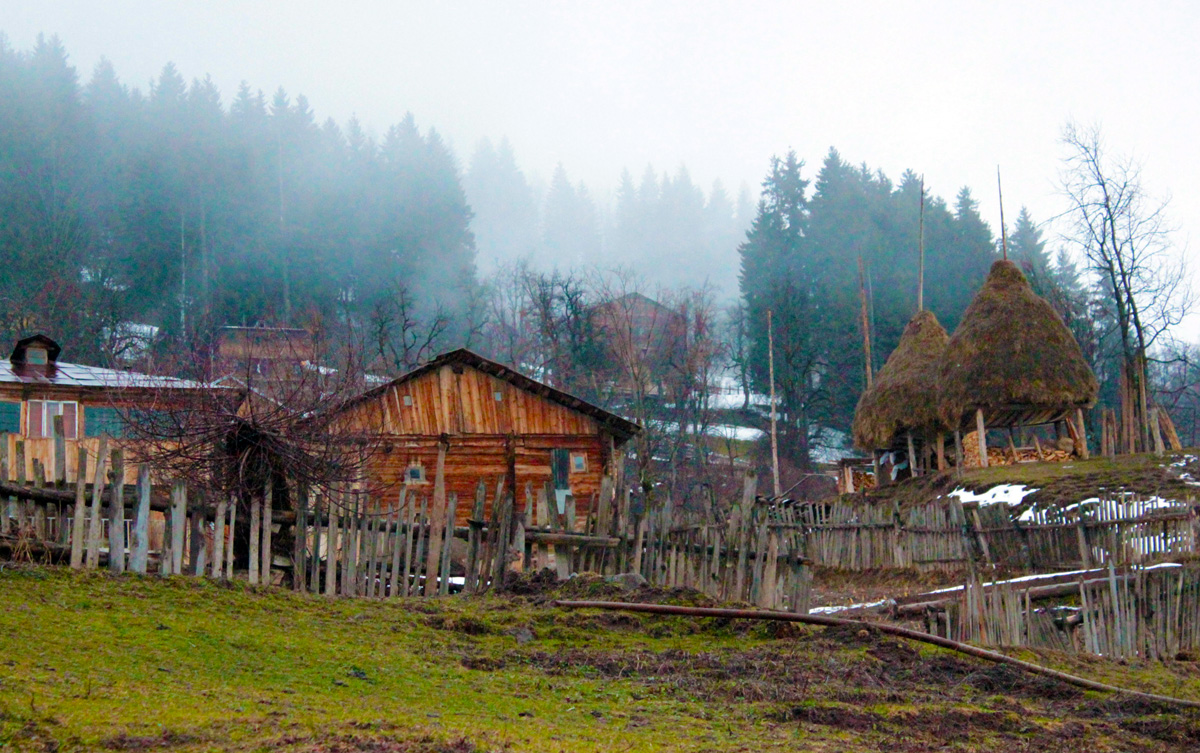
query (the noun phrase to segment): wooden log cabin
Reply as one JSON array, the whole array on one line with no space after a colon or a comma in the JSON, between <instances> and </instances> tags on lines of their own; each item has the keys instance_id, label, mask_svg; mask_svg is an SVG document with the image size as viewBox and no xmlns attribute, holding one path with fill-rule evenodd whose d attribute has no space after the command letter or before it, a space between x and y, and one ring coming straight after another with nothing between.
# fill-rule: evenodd
<instances>
[{"instance_id":1,"label":"wooden log cabin","mask_svg":"<svg viewBox=\"0 0 1200 753\"><path fill-rule=\"evenodd\" d=\"M120 370L114 370L59 361L61 346L49 337L39 334L18 341L7 360L0 360L0 456L5 460L10 480L34 478L33 460L39 460L49 482L57 478L75 479L77 471L79 445L89 450L88 474L92 473L101 435L112 437L111 447L131 445L125 438L125 417L130 410L154 410L208 387L197 382ZM65 458L57 458L54 446L54 421L61 416L66 449ZM137 469L133 462L127 462L125 472L126 483L136 483ZM22 444L25 468L16 467L18 441Z\"/></svg>"},{"instance_id":2,"label":"wooden log cabin","mask_svg":"<svg viewBox=\"0 0 1200 753\"><path fill-rule=\"evenodd\" d=\"M515 491L515 510L525 511L527 484L534 490L551 484L561 512L566 494L575 498L577 526L597 503L603 475L619 475L620 448L641 430L638 425L464 348L441 355L420 368L354 398L339 409L342 428L371 435L374 447L367 461L367 488L371 490L373 506L384 508L393 505L402 485L422 496L432 496L441 446L445 447L444 480L446 493L458 495L456 524L466 525L477 485L482 480L488 484L488 516L497 483L503 480L505 490Z\"/></svg>"}]
</instances>

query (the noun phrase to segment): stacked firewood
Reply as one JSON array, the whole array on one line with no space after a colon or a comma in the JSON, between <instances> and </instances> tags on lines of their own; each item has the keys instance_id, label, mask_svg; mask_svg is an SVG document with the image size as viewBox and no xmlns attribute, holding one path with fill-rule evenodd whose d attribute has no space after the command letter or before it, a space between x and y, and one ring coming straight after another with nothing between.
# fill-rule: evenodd
<instances>
[{"instance_id":1,"label":"stacked firewood","mask_svg":"<svg viewBox=\"0 0 1200 753\"><path fill-rule=\"evenodd\" d=\"M853 474L854 490L861 491L875 488L877 485L875 474L860 470L853 470Z\"/></svg>"},{"instance_id":2,"label":"stacked firewood","mask_svg":"<svg viewBox=\"0 0 1200 753\"><path fill-rule=\"evenodd\" d=\"M1063 462L1071 460L1074 456L1073 451L1049 445L1043 445L1040 450L1036 447L1024 447L1016 448L1015 457L1012 448L990 446L988 448L988 466L999 466L1017 463L1044 462ZM980 467L979 445L976 432L970 432L962 437L965 462L964 467Z\"/></svg>"}]
</instances>

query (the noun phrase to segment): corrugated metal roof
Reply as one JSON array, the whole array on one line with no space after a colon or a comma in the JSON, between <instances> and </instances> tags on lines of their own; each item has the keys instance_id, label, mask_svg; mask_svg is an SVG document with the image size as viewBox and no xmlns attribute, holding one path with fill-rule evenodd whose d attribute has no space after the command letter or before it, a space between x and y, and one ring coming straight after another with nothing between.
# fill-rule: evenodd
<instances>
[{"instance_id":1,"label":"corrugated metal roof","mask_svg":"<svg viewBox=\"0 0 1200 753\"><path fill-rule=\"evenodd\" d=\"M190 389L204 389L209 386L199 382L170 377L160 376L68 363L59 361L51 367L21 365L15 368L9 360L4 359L0 361L0 383L7 383L92 388Z\"/></svg>"}]
</instances>

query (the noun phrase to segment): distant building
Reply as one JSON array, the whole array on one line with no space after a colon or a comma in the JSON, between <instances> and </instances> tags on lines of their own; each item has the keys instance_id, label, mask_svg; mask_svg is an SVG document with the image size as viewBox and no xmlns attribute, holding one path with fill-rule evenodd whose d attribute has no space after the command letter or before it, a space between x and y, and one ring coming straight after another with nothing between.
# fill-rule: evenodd
<instances>
[{"instance_id":1,"label":"distant building","mask_svg":"<svg viewBox=\"0 0 1200 753\"><path fill-rule=\"evenodd\" d=\"M652 394L660 391L659 381L669 365L681 361L687 350L689 322L685 312L673 309L636 291L597 305L591 310L593 323L606 350L605 361L612 365L610 378L618 394L630 392L633 388L632 365L644 365L645 382Z\"/></svg>"},{"instance_id":2,"label":"distant building","mask_svg":"<svg viewBox=\"0 0 1200 753\"><path fill-rule=\"evenodd\" d=\"M213 362L213 376L218 379L230 377L250 386L257 386L269 383L287 383L301 380L306 369L312 368L316 357L316 338L308 329L296 328L226 326L218 329Z\"/></svg>"}]
</instances>

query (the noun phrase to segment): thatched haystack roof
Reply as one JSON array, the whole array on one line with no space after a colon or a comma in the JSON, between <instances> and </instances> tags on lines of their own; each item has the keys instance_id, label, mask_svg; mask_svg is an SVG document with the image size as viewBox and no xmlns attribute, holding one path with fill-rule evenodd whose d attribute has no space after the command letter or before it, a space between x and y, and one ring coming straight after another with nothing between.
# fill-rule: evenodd
<instances>
[{"instance_id":1,"label":"thatched haystack roof","mask_svg":"<svg viewBox=\"0 0 1200 753\"><path fill-rule=\"evenodd\" d=\"M1049 303L1035 294L1019 268L1009 260L995 261L985 283L976 295L946 347L940 371L938 413L947 426L956 426L967 412L976 409L1011 410L1015 407L1062 409L1095 404L1099 385L1075 338Z\"/></svg>"},{"instance_id":2,"label":"thatched haystack roof","mask_svg":"<svg viewBox=\"0 0 1200 753\"><path fill-rule=\"evenodd\" d=\"M871 388L863 393L858 403L852 427L855 446L867 450L888 448L897 431L908 428L921 428L938 423L937 404L937 385L943 353L949 338L945 330L931 311L923 310L916 313L907 325L896 348L878 374Z\"/></svg>"}]
</instances>

